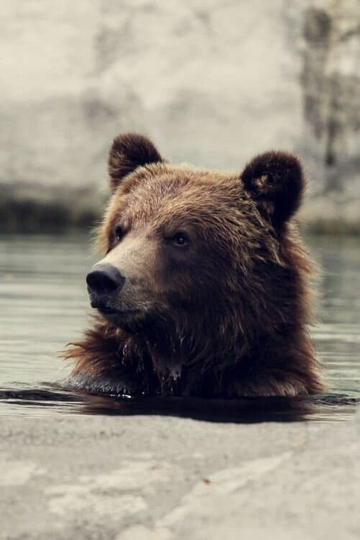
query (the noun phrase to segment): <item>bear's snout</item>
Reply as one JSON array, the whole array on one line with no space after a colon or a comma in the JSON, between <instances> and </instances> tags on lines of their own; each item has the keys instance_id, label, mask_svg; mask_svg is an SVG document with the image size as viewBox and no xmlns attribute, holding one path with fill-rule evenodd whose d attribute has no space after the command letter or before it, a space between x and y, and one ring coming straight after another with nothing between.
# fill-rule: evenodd
<instances>
[{"instance_id":1,"label":"bear's snout","mask_svg":"<svg viewBox=\"0 0 360 540\"><path fill-rule=\"evenodd\" d=\"M116 267L110 264L95 264L86 277L89 293L99 299L117 291L118 292L122 289L125 279Z\"/></svg>"}]
</instances>

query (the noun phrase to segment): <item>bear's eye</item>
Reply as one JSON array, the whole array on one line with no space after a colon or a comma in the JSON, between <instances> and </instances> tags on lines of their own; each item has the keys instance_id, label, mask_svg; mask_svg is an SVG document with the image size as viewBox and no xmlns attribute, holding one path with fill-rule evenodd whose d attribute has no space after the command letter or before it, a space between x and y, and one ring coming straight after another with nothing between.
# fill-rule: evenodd
<instances>
[{"instance_id":1,"label":"bear's eye","mask_svg":"<svg viewBox=\"0 0 360 540\"><path fill-rule=\"evenodd\" d=\"M185 247L189 245L190 241L189 237L186 233L182 232L180 232L172 236L170 240L173 245L177 247Z\"/></svg>"},{"instance_id":2,"label":"bear's eye","mask_svg":"<svg viewBox=\"0 0 360 540\"><path fill-rule=\"evenodd\" d=\"M122 227L121 226L117 226L114 231L114 234L115 238L117 241L121 241L124 235L124 231Z\"/></svg>"}]
</instances>

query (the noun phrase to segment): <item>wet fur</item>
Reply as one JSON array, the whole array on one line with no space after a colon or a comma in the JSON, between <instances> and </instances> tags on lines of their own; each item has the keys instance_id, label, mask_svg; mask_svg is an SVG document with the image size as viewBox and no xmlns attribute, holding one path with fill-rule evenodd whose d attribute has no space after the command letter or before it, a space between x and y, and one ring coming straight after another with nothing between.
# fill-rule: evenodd
<instances>
[{"instance_id":1,"label":"wet fur","mask_svg":"<svg viewBox=\"0 0 360 540\"><path fill-rule=\"evenodd\" d=\"M125 330L118 328L100 316L81 341L70 346L63 355L76 363L67 385L72 388L119 394L169 394L229 397L262 395L267 396L279 395L286 396L321 392L323 388L319 366L307 329L312 320L311 310L312 298L309 283L313 275L313 266L290 219L300 204L304 183L300 163L291 154L269 153L257 157L245 169L240 177L176 166L164 162L152 143L143 137L132 134L116 138L109 155L109 169L113 194L103 222L97 234L99 246L107 253L114 247L113 228L120 216L127 221L129 230L151 225L152 233L169 224L178 211L197 229L201 266L190 258L184 272L177 276L176 288L164 289L160 277L171 271L171 260L166 269L160 256L157 261L158 268L152 268L154 259L149 259L151 287L160 299L166 294L166 302L156 304L149 319Z\"/></svg>"}]
</instances>

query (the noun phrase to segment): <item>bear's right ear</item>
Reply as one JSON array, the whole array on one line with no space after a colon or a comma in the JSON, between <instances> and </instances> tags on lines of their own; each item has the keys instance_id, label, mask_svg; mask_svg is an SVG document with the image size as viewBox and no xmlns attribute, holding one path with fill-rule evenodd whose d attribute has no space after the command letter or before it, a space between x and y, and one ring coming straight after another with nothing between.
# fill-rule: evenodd
<instances>
[{"instance_id":1,"label":"bear's right ear","mask_svg":"<svg viewBox=\"0 0 360 540\"><path fill-rule=\"evenodd\" d=\"M110 177L110 182L111 190L114 192L123 178L132 172L138 167L153 163L162 162L163 160L161 156L152 142L144 136L133 133L127 133L116 137L109 152L108 163L108 169Z\"/></svg>"}]
</instances>

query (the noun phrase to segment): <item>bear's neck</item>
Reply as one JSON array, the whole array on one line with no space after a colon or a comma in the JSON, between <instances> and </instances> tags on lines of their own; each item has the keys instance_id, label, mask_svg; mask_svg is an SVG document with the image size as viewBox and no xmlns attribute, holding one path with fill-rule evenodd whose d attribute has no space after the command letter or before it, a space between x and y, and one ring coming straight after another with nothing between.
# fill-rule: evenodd
<instances>
[{"instance_id":1,"label":"bear's neck","mask_svg":"<svg viewBox=\"0 0 360 540\"><path fill-rule=\"evenodd\" d=\"M152 364L152 370L156 373L161 385L167 385L170 389L184 384L191 372L199 372L203 374L208 370L234 363L243 353L244 339L233 327L230 331L221 330L221 324L214 318L210 324L199 317L196 321L200 321L197 327L180 327L173 321L149 321L135 337L142 349L146 351L146 355ZM227 337L226 342L222 340L222 336Z\"/></svg>"}]
</instances>

